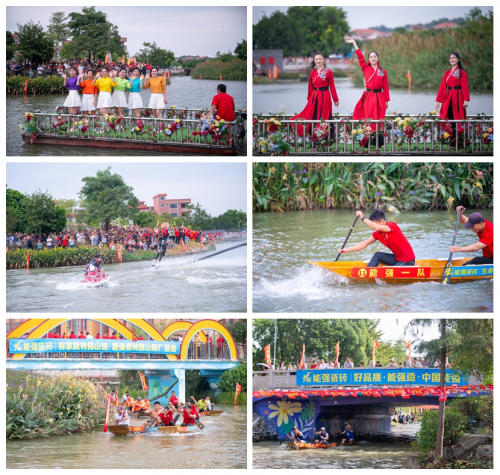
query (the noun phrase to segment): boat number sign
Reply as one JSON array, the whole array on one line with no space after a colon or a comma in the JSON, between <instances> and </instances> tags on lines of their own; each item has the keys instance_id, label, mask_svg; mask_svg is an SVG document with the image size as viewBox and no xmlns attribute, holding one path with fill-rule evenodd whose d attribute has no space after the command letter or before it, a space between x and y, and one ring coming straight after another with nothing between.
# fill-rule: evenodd
<instances>
[{"instance_id":1,"label":"boat number sign","mask_svg":"<svg viewBox=\"0 0 500 475\"><path fill-rule=\"evenodd\" d=\"M414 368L393 369L389 368L369 369L348 369L318 370L299 370L296 374L296 385L301 386L355 385L439 385L440 379L440 369L419 368L413 369ZM446 370L446 383L462 385L467 384L467 375L458 371Z\"/></svg>"},{"instance_id":2,"label":"boat number sign","mask_svg":"<svg viewBox=\"0 0 500 475\"><path fill-rule=\"evenodd\" d=\"M180 354L180 343L172 341L152 341L142 340L136 342L124 340L79 339L9 339L9 353L16 354L38 353L49 352L88 352L93 353L97 352L118 353L155 354Z\"/></svg>"},{"instance_id":3,"label":"boat number sign","mask_svg":"<svg viewBox=\"0 0 500 475\"><path fill-rule=\"evenodd\" d=\"M352 277L361 279L372 278L405 278L420 279L418 278L426 279L430 278L431 272L431 267L354 267L352 270Z\"/></svg>"}]
</instances>

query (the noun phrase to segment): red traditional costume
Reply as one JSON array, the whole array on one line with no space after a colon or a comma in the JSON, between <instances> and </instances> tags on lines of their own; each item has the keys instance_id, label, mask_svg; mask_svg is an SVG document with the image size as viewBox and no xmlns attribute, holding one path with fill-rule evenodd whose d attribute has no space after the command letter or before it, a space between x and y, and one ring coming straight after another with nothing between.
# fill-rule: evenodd
<instances>
[{"instance_id":1,"label":"red traditional costume","mask_svg":"<svg viewBox=\"0 0 500 475\"><path fill-rule=\"evenodd\" d=\"M319 72L316 67L310 74L308 89L307 105L301 113L292 118L292 120L302 119L307 120L332 120L332 112L333 102L339 102L335 87L333 73L328 69L323 67ZM297 130L299 136L303 136L303 125L298 125ZM309 132L311 123L306 126L306 131ZM331 129L333 131L333 124Z\"/></svg>"},{"instance_id":2,"label":"red traditional costume","mask_svg":"<svg viewBox=\"0 0 500 475\"><path fill-rule=\"evenodd\" d=\"M445 72L437 95L436 102L442 103L439 115L440 119L449 120L467 119L466 109L463 106L464 101L470 101L468 82L465 70L461 69L458 66Z\"/></svg>"},{"instance_id":3,"label":"red traditional costume","mask_svg":"<svg viewBox=\"0 0 500 475\"><path fill-rule=\"evenodd\" d=\"M356 52L365 80L366 91L362 95L353 112L353 120L371 119L376 120L384 120L386 111L386 102L390 101L388 80L386 71L382 69L378 62L375 70L371 64L366 64L363 54L358 48ZM376 124L371 124L371 130L376 131ZM383 128L383 123L380 123L379 128Z\"/></svg>"}]
</instances>

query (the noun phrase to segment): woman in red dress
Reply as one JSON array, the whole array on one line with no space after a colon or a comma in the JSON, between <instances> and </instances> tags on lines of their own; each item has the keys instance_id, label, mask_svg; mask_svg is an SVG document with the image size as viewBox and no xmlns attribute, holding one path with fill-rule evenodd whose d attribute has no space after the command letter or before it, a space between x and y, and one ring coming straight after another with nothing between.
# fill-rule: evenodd
<instances>
[{"instance_id":1,"label":"woman in red dress","mask_svg":"<svg viewBox=\"0 0 500 475\"><path fill-rule=\"evenodd\" d=\"M436 100L436 109L439 113L440 118L446 120L458 120L467 118L466 110L470 98L467 75L461 64L461 59L458 53L451 53L449 56L449 61L451 68L444 73ZM452 123L452 128L454 131L457 123Z\"/></svg>"},{"instance_id":2,"label":"woman in red dress","mask_svg":"<svg viewBox=\"0 0 500 475\"><path fill-rule=\"evenodd\" d=\"M322 53L316 52L314 56L314 60L310 65L311 70L309 81L308 90L307 105L301 113L292 118L292 120L304 119L305 120L330 120L333 118L332 113L332 108L333 102L337 108L339 104L339 99L337 95L332 72L324 66L325 59ZM303 125L298 125L297 130L299 137L303 137ZM330 123L330 137L334 137L334 126ZM310 128L311 124L307 124L306 131L310 133Z\"/></svg>"},{"instance_id":3,"label":"woman in red dress","mask_svg":"<svg viewBox=\"0 0 500 475\"><path fill-rule=\"evenodd\" d=\"M388 79L386 71L380 67L378 53L375 51L371 51L368 56L369 64L367 64L361 52L354 39L346 39L345 42L353 44L362 71L364 76L366 89L357 103L353 112L353 120L373 119L374 120L383 120L390 101ZM379 146L383 144L383 133L379 137ZM376 124L370 124L372 131L376 131ZM383 123L379 123L379 129L383 129ZM374 142L374 136L372 136L372 145Z\"/></svg>"}]
</instances>

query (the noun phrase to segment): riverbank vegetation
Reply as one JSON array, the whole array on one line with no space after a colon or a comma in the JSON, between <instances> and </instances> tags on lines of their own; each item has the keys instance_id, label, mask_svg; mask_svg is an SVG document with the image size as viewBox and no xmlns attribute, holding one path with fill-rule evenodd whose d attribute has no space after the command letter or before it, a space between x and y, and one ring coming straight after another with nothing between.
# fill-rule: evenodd
<instances>
[{"instance_id":1,"label":"riverbank vegetation","mask_svg":"<svg viewBox=\"0 0 500 475\"><path fill-rule=\"evenodd\" d=\"M233 54L230 50L226 53L217 52L215 59L197 60L191 72L192 79L206 79L228 81L226 80L247 81L247 40L242 40L240 44L238 42ZM186 67L190 67L189 63Z\"/></svg>"},{"instance_id":2,"label":"riverbank vegetation","mask_svg":"<svg viewBox=\"0 0 500 475\"><path fill-rule=\"evenodd\" d=\"M493 204L493 163L374 163L290 163L253 163L253 211L290 211L339 208L356 209L371 209L379 207L395 211L451 209L461 204L467 208L491 208Z\"/></svg>"},{"instance_id":3,"label":"riverbank vegetation","mask_svg":"<svg viewBox=\"0 0 500 475\"><path fill-rule=\"evenodd\" d=\"M273 84L282 82L298 81L302 78L304 82L307 82L309 78L307 72L280 72L278 79L270 79L266 76L253 77L253 84ZM343 69L338 69L333 71L335 79L348 77L347 73Z\"/></svg>"},{"instance_id":4,"label":"riverbank vegetation","mask_svg":"<svg viewBox=\"0 0 500 475\"><path fill-rule=\"evenodd\" d=\"M457 52L468 62L469 66L463 65L467 74L470 89L488 90L493 88L493 12L485 16L479 11L469 13L468 20L456 28L450 29L412 31L401 29L386 38L378 38L363 45L359 45L365 56L369 51L376 50L379 54L381 67L386 70L391 87L408 87L407 71L411 72L412 87L431 88L437 92L445 71L450 68L448 58L450 53ZM364 85L364 78L359 66L351 70L352 77L358 86Z\"/></svg>"},{"instance_id":5,"label":"riverbank vegetation","mask_svg":"<svg viewBox=\"0 0 500 475\"><path fill-rule=\"evenodd\" d=\"M6 375L7 390L6 399L6 439L30 439L55 435L61 435L88 430L102 423L105 417L106 407L106 398L105 393L101 388L90 381L67 373L56 374L45 374L28 371L12 370L7 370Z\"/></svg>"}]
</instances>

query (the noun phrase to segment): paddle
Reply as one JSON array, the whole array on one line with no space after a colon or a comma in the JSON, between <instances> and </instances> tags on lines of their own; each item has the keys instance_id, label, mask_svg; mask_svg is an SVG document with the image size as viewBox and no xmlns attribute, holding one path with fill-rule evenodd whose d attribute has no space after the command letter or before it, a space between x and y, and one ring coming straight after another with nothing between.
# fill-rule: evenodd
<instances>
[{"instance_id":1,"label":"paddle","mask_svg":"<svg viewBox=\"0 0 500 475\"><path fill-rule=\"evenodd\" d=\"M353 224L350 229L348 234L341 248L341 250L344 249L345 246L351 234L358 219L358 216L356 216L356 217ZM334 262L337 262L341 254L341 252L339 252Z\"/></svg>"},{"instance_id":2,"label":"paddle","mask_svg":"<svg viewBox=\"0 0 500 475\"><path fill-rule=\"evenodd\" d=\"M161 414L164 412L165 408L164 407L152 421L148 421L144 427L144 428L146 432L150 429L152 425L156 420L159 416Z\"/></svg>"},{"instance_id":3,"label":"paddle","mask_svg":"<svg viewBox=\"0 0 500 475\"><path fill-rule=\"evenodd\" d=\"M453 264L452 260L453 252L450 252L449 258L443 270L442 281L441 279L441 284L445 285L449 284L450 279L451 271ZM452 242L452 246L454 246L455 245L458 228L462 211L465 209L462 207L459 212L458 215L454 234Z\"/></svg>"},{"instance_id":4,"label":"paddle","mask_svg":"<svg viewBox=\"0 0 500 475\"><path fill-rule=\"evenodd\" d=\"M108 422L109 414L111 399L109 395L108 396L108 402L106 414L105 422L103 430L104 433L106 433L108 429Z\"/></svg>"},{"instance_id":5,"label":"paddle","mask_svg":"<svg viewBox=\"0 0 500 475\"><path fill-rule=\"evenodd\" d=\"M281 440L279 445L283 444L282 443L287 437L289 433L285 434L285 437L282 439Z\"/></svg>"}]
</instances>

